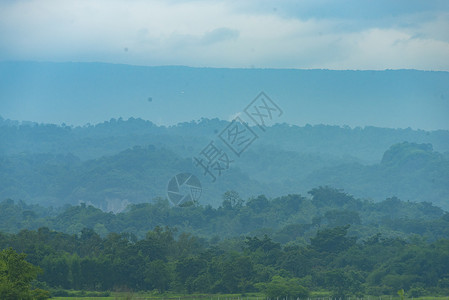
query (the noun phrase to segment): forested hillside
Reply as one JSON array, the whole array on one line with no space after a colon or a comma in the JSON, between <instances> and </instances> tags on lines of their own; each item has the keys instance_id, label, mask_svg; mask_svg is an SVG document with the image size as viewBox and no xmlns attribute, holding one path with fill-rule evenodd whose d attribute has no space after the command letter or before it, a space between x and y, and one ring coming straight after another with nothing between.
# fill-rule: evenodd
<instances>
[{"instance_id":1,"label":"forested hillside","mask_svg":"<svg viewBox=\"0 0 449 300\"><path fill-rule=\"evenodd\" d=\"M269 197L276 197L287 194L304 194L315 186L326 185L343 189L359 197L380 201L395 196L401 199L420 202L427 201L448 209L449 187L448 160L449 140L449 131L415 131L410 129L354 128L331 126L290 126L285 124L272 126L253 143L240 157L234 156L228 170L214 183L197 167L192 163L192 158L205 148L210 141L218 141L217 134L229 124L225 121L204 119L198 122L184 123L170 127L157 126L150 122L139 119L113 120L93 126L74 127L38 124L31 124L2 120L0 127L0 199L8 198L44 205L60 206L66 204L89 203L108 211L121 211L130 203L148 203L159 197L166 198L167 182L175 175L182 172L196 174L204 188L199 202L217 207L221 202L220 196L228 190L236 190L244 198L265 194Z\"/></svg>"},{"instance_id":2,"label":"forested hillside","mask_svg":"<svg viewBox=\"0 0 449 300\"><path fill-rule=\"evenodd\" d=\"M449 300L449 0L245 1L44 0L0 1L0 300L136 299L183 300Z\"/></svg>"},{"instance_id":3,"label":"forested hillside","mask_svg":"<svg viewBox=\"0 0 449 300\"><path fill-rule=\"evenodd\" d=\"M304 245L282 245L265 236L261 237L248 236L238 240L229 240L219 243L183 233L177 236L172 229L158 227L147 233L144 239L138 240L128 234L111 234L103 239L92 230L84 229L79 236L69 235L42 228L36 231L21 231L18 235L0 234L0 248L12 247L18 251L26 253L28 261L42 268L43 272L33 286L51 291L54 296L68 294L67 289L98 291L152 291L160 294L169 291L181 293L236 293L245 295L249 292L260 291L268 297L274 298L278 296L307 299L310 292L326 291L326 295L334 297L352 297L393 295L400 289L404 289L409 297L445 295L449 292L449 239L444 239L428 244L416 239L408 241L398 238L386 238L376 234L364 240L357 239L348 235L349 226L321 229Z\"/></svg>"},{"instance_id":4,"label":"forested hillside","mask_svg":"<svg viewBox=\"0 0 449 300\"><path fill-rule=\"evenodd\" d=\"M182 157L190 157L203 149L204 144L215 138L230 123L223 120L202 118L201 120L182 123L172 126L158 126L151 122L137 118L131 118L127 120L115 119L101 123L76 127L71 126L6 120L0 117L0 154L6 155L21 153L43 153L62 154L71 153L83 160L98 158L104 155L112 155L137 145L144 146L151 145L170 148ZM384 152L393 144L406 141L417 143L429 143L433 145L435 151L442 152L449 152L449 131L445 130L429 131L408 129L398 129L374 127L370 126L353 128L337 126L320 125L293 126L285 123L272 126L263 134L258 131L260 137L248 151L256 147L270 147L282 150L317 155L322 155L340 158L344 157L356 159L366 163L375 163L380 161Z\"/></svg>"},{"instance_id":5,"label":"forested hillside","mask_svg":"<svg viewBox=\"0 0 449 300\"><path fill-rule=\"evenodd\" d=\"M236 191L228 191L220 197L222 204L217 208L190 203L174 207L166 200L160 199L153 203L146 203L131 205L121 213L115 214L104 212L97 208L83 204L79 206L68 206L56 209L7 200L0 203L0 231L16 233L23 229L36 229L44 227L70 234L78 234L85 228L91 228L104 237L110 233L130 233L139 238L145 237L146 232L157 226L177 227L181 232L188 232L206 238L227 238L249 235L268 235L278 242L303 244L321 228L338 226L351 225L350 234L363 239L380 232L387 237L396 237L409 238L414 235L419 235L430 241L449 236L449 223L448 215L442 209L427 202L416 203L404 201L394 197L376 203L356 198L342 191L327 187L318 187L309 191L307 196L296 195L292 194L274 198L268 198L264 195L244 199Z\"/></svg>"},{"instance_id":6,"label":"forested hillside","mask_svg":"<svg viewBox=\"0 0 449 300\"><path fill-rule=\"evenodd\" d=\"M191 203L174 207L166 200L160 198L156 203L131 205L120 214L107 213L95 207L85 205L50 208L7 200L0 203L0 249L0 260L8 263L14 252L25 253L28 262L43 269L32 285L34 293L50 291L53 296L69 295L73 289L100 295L109 295L111 291L152 291L153 296L163 293L235 293L245 295L254 291L271 298L279 296L302 298L310 297L311 293L335 297L352 297L392 295L403 288L409 297L445 295L449 292L449 214L427 202L413 203L391 198L376 203L356 198L342 191L327 187L318 187L309 191L308 196L290 195L270 199L263 195L244 200L234 191L225 192L219 208Z\"/></svg>"}]
</instances>

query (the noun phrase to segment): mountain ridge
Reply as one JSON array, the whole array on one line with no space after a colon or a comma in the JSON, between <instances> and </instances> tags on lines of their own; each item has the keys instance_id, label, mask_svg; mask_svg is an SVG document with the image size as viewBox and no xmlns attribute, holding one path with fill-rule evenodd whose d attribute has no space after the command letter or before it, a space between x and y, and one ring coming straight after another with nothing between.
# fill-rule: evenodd
<instances>
[{"instance_id":1,"label":"mountain ridge","mask_svg":"<svg viewBox=\"0 0 449 300\"><path fill-rule=\"evenodd\" d=\"M304 193L317 186L326 185L341 188L360 197L371 198L377 201L394 196L413 201L430 201L444 208L448 205L446 199L449 177L447 173L449 157L449 131L428 132L422 131L385 129L370 127L366 130L345 128L333 126L312 126L298 127L279 124L267 128L266 132L239 157L231 157L232 163L214 183L197 167L192 163L192 158L212 141L218 142L217 134L229 123L217 119L186 123L171 127L161 127L140 119L113 120L98 125L74 128L52 125L0 125L0 197L53 204L88 202L107 210L107 205L120 206L125 203L148 202L157 197L165 197L168 180L179 173L188 172L196 175L203 184L202 202L216 206L221 203L221 195L230 190L238 191L245 198L262 194L272 197L289 194ZM421 156L420 163L415 163L416 152ZM433 147L428 144L435 144L439 147Z\"/></svg>"},{"instance_id":2,"label":"mountain ridge","mask_svg":"<svg viewBox=\"0 0 449 300\"><path fill-rule=\"evenodd\" d=\"M449 129L449 123L446 116L449 111L449 72L409 70L361 71L278 69L242 69L171 67L152 67L90 63L78 63L0 62L0 110L5 118L53 123L81 124L96 123L113 118L139 117L152 120L159 125L171 125L204 117L231 120L235 114L242 111L261 91L265 91L286 113L277 121L296 125L317 124L388 127L393 128Z\"/></svg>"}]
</instances>

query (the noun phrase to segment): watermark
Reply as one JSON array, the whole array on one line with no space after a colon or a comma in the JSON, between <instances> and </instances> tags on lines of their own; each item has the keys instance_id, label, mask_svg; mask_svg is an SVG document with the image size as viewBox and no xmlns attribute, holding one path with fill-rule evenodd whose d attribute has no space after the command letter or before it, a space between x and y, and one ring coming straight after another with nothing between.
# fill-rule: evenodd
<instances>
[{"instance_id":1,"label":"watermark","mask_svg":"<svg viewBox=\"0 0 449 300\"><path fill-rule=\"evenodd\" d=\"M195 175L188 173L180 173L175 176L168 182L167 189L167 195L169 200L174 206L178 206L188 202L196 203L200 197L202 192L202 188L201 184L199 180Z\"/></svg>"},{"instance_id":2,"label":"watermark","mask_svg":"<svg viewBox=\"0 0 449 300\"><path fill-rule=\"evenodd\" d=\"M239 117L236 117L218 136L224 143L233 153L239 157L258 137L256 133Z\"/></svg>"},{"instance_id":3,"label":"watermark","mask_svg":"<svg viewBox=\"0 0 449 300\"><path fill-rule=\"evenodd\" d=\"M238 115L232 122L217 135L219 139L230 152L238 158L245 151L250 147L253 142L259 138L255 131ZM214 183L223 172L229 169L231 162L234 162L225 150L211 141L207 146L202 149L199 154L192 159L195 166L201 168L204 176L209 176ZM276 121L283 113L280 107L269 97L262 91L243 111L254 124L265 133L267 127L273 125Z\"/></svg>"},{"instance_id":4,"label":"watermark","mask_svg":"<svg viewBox=\"0 0 449 300\"><path fill-rule=\"evenodd\" d=\"M203 175L209 175L212 179L213 182L216 182L217 176L221 176L222 171L228 170L231 162L227 153L217 146L212 141L199 153L198 157L194 157L193 159L195 166L202 166L204 173Z\"/></svg>"},{"instance_id":5,"label":"watermark","mask_svg":"<svg viewBox=\"0 0 449 300\"><path fill-rule=\"evenodd\" d=\"M245 114L265 132L267 125L269 126L274 125L275 119L274 117L279 117L284 113L277 104L263 92L261 92L244 110Z\"/></svg>"},{"instance_id":6,"label":"watermark","mask_svg":"<svg viewBox=\"0 0 449 300\"><path fill-rule=\"evenodd\" d=\"M213 183L226 171L229 170L231 164L245 152L259 137L255 131L254 128L258 128L264 133L267 127L275 124L277 118L281 116L283 112L279 106L269 97L263 91L242 110L246 114L239 113L222 131L217 134L217 140L211 140L197 155L193 157L193 163L197 168L201 168L203 175L210 178ZM198 178L189 173L180 173L173 177L169 182L167 188L167 195L171 203L175 206L190 202L196 203L200 197L202 192L201 184ZM253 124L253 129L245 120L243 120L245 114L249 120Z\"/></svg>"}]
</instances>

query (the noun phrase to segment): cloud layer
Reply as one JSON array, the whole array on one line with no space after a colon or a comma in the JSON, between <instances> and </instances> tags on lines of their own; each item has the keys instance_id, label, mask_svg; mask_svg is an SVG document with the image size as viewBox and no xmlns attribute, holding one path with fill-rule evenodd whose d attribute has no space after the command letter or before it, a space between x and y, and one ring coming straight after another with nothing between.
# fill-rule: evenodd
<instances>
[{"instance_id":1,"label":"cloud layer","mask_svg":"<svg viewBox=\"0 0 449 300\"><path fill-rule=\"evenodd\" d=\"M358 0L338 1L210 1L76 0L55 1L51 0L7 0L0 3L0 60L81 61L95 61L144 65L176 65L225 67L364 69L394 69L407 68L449 71L449 2L404 0L392 1L362 1Z\"/></svg>"}]
</instances>

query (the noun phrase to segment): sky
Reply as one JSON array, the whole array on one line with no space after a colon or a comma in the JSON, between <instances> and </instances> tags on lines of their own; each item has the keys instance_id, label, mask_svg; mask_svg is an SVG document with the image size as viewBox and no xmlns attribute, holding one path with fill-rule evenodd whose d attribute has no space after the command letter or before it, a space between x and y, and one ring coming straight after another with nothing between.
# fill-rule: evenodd
<instances>
[{"instance_id":1,"label":"sky","mask_svg":"<svg viewBox=\"0 0 449 300\"><path fill-rule=\"evenodd\" d=\"M280 68L356 70L411 69L449 71L449 1L445 0L375 0L251 1L202 1L99 0L1 0L0 5L0 61L101 62L153 66L168 65L180 65L196 67L257 68Z\"/></svg>"}]
</instances>

